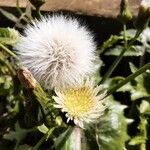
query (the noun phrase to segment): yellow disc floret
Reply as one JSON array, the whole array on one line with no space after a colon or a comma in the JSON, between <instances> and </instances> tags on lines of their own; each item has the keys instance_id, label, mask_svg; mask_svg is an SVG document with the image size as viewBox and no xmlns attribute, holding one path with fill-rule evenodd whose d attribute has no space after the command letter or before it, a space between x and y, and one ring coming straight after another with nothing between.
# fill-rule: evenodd
<instances>
[{"instance_id":1,"label":"yellow disc floret","mask_svg":"<svg viewBox=\"0 0 150 150\"><path fill-rule=\"evenodd\" d=\"M82 84L78 84L66 89L58 90L56 90L56 94L58 95L53 97L55 101L57 104L53 105L57 108L61 108L63 113L64 111L68 120L73 120L75 124L83 128L83 123L86 122L86 123L93 122L102 115L105 109L105 107L103 104L103 99L105 95L105 93L102 87L103 86L98 86L94 87L93 82L89 80L85 81L87 82L82 82Z\"/></svg>"},{"instance_id":2,"label":"yellow disc floret","mask_svg":"<svg viewBox=\"0 0 150 150\"><path fill-rule=\"evenodd\" d=\"M68 110L68 113L75 118L79 118L83 116L85 114L89 112L94 106L94 102L93 98L94 98L89 88L90 87L82 87L80 88L72 89L65 91L64 96L64 104Z\"/></svg>"}]
</instances>

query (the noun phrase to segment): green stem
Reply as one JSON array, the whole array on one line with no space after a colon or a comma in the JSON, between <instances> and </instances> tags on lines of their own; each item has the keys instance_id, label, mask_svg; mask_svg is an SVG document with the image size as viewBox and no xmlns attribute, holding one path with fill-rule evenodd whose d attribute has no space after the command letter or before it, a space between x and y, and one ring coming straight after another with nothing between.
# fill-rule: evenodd
<instances>
[{"instance_id":1,"label":"green stem","mask_svg":"<svg viewBox=\"0 0 150 150\"><path fill-rule=\"evenodd\" d=\"M16 7L19 13L22 15L23 13L19 6L19 0L17 0L16 3Z\"/></svg>"},{"instance_id":2,"label":"green stem","mask_svg":"<svg viewBox=\"0 0 150 150\"><path fill-rule=\"evenodd\" d=\"M18 60L19 59L16 54L15 54L5 46L4 45L0 43L0 48L1 48L7 53L13 57Z\"/></svg>"},{"instance_id":3,"label":"green stem","mask_svg":"<svg viewBox=\"0 0 150 150\"><path fill-rule=\"evenodd\" d=\"M38 150L39 148L42 144L51 134L55 128L53 128L49 130L39 141L32 149L33 150Z\"/></svg>"},{"instance_id":4,"label":"green stem","mask_svg":"<svg viewBox=\"0 0 150 150\"><path fill-rule=\"evenodd\" d=\"M121 60L126 50L125 47L121 52L120 54L110 67L107 72L103 77L101 81L100 80L100 84L104 83L109 77L112 73L113 71L119 63Z\"/></svg>"},{"instance_id":5,"label":"green stem","mask_svg":"<svg viewBox=\"0 0 150 150\"><path fill-rule=\"evenodd\" d=\"M47 134L45 134L39 141L32 149L33 150L38 150L38 149L41 145L46 139L47 138Z\"/></svg>"},{"instance_id":6,"label":"green stem","mask_svg":"<svg viewBox=\"0 0 150 150\"><path fill-rule=\"evenodd\" d=\"M130 75L124 80L117 85L109 89L108 89L106 97L110 95L114 92L116 91L123 86L138 76L143 73L147 70L150 69L150 63L149 63L145 65L144 66L134 73Z\"/></svg>"},{"instance_id":7,"label":"green stem","mask_svg":"<svg viewBox=\"0 0 150 150\"><path fill-rule=\"evenodd\" d=\"M133 39L132 39L128 45L125 45L120 54L110 67L107 72L103 77L101 81L100 80L100 84L104 83L109 77L112 73L123 57L123 56L127 49L128 50L136 40L142 31L140 30L141 31L137 31L137 32Z\"/></svg>"},{"instance_id":8,"label":"green stem","mask_svg":"<svg viewBox=\"0 0 150 150\"><path fill-rule=\"evenodd\" d=\"M20 9L19 4L19 0L17 0L16 3L16 7L21 16L19 17L18 22L18 24L21 20L22 18L25 22L29 23L31 20L31 18L25 13L27 12L24 12ZM16 22L16 24L17 24L17 23Z\"/></svg>"},{"instance_id":9,"label":"green stem","mask_svg":"<svg viewBox=\"0 0 150 150\"><path fill-rule=\"evenodd\" d=\"M124 39L125 43L124 46L126 48L128 44L127 32L126 25L125 23L123 26L124 35Z\"/></svg>"},{"instance_id":10,"label":"green stem","mask_svg":"<svg viewBox=\"0 0 150 150\"><path fill-rule=\"evenodd\" d=\"M42 18L42 15L40 11L40 7L37 7L36 9L37 15L39 19Z\"/></svg>"},{"instance_id":11,"label":"green stem","mask_svg":"<svg viewBox=\"0 0 150 150\"><path fill-rule=\"evenodd\" d=\"M145 58L146 48L144 48L144 50L143 54L140 58L140 65L138 66L142 67L143 66L145 62Z\"/></svg>"}]
</instances>

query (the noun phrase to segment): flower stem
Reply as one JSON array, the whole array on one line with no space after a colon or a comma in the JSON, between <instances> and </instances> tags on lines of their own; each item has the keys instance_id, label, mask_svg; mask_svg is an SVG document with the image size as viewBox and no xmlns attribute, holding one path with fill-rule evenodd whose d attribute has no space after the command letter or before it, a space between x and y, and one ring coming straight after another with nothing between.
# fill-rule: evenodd
<instances>
[{"instance_id":1,"label":"flower stem","mask_svg":"<svg viewBox=\"0 0 150 150\"><path fill-rule=\"evenodd\" d=\"M125 38L125 45L120 54L110 67L107 72L103 77L101 81L100 80L100 84L104 83L109 77L112 73L123 57L123 56L127 49L128 50L136 40L142 31L140 30L139 32L138 30L134 37L130 42L128 45L127 43L126 30L124 36ZM126 27L124 27L125 31L126 29Z\"/></svg>"},{"instance_id":2,"label":"flower stem","mask_svg":"<svg viewBox=\"0 0 150 150\"><path fill-rule=\"evenodd\" d=\"M55 128L52 128L46 133L45 134L39 141L32 149L33 150L38 150L41 145L42 145L45 140L47 140L52 133Z\"/></svg>"},{"instance_id":3,"label":"flower stem","mask_svg":"<svg viewBox=\"0 0 150 150\"><path fill-rule=\"evenodd\" d=\"M150 63L149 63L145 65L144 66L134 73L130 75L124 80L117 85L109 89L108 89L106 97L110 95L114 92L116 91L123 86L138 76L143 73L147 70L150 69Z\"/></svg>"},{"instance_id":4,"label":"flower stem","mask_svg":"<svg viewBox=\"0 0 150 150\"><path fill-rule=\"evenodd\" d=\"M16 0L16 7L19 13L22 15L23 13L19 6L19 0Z\"/></svg>"},{"instance_id":5,"label":"flower stem","mask_svg":"<svg viewBox=\"0 0 150 150\"><path fill-rule=\"evenodd\" d=\"M0 48L1 48L7 53L13 57L18 60L19 59L16 54L15 54L5 46L4 45L0 43Z\"/></svg>"},{"instance_id":6,"label":"flower stem","mask_svg":"<svg viewBox=\"0 0 150 150\"><path fill-rule=\"evenodd\" d=\"M142 67L144 65L145 61L146 50L145 46L144 48L143 54L140 58L140 65L138 66Z\"/></svg>"},{"instance_id":7,"label":"flower stem","mask_svg":"<svg viewBox=\"0 0 150 150\"><path fill-rule=\"evenodd\" d=\"M32 149L33 150L38 150L42 143L46 140L47 136L47 134L45 134L39 141Z\"/></svg>"},{"instance_id":8,"label":"flower stem","mask_svg":"<svg viewBox=\"0 0 150 150\"><path fill-rule=\"evenodd\" d=\"M40 11L40 7L36 7L36 10L37 16L39 19L42 18L42 15Z\"/></svg>"},{"instance_id":9,"label":"flower stem","mask_svg":"<svg viewBox=\"0 0 150 150\"><path fill-rule=\"evenodd\" d=\"M128 41L126 28L126 24L123 25L124 37L124 42L125 40L124 47L126 48L128 44Z\"/></svg>"}]
</instances>

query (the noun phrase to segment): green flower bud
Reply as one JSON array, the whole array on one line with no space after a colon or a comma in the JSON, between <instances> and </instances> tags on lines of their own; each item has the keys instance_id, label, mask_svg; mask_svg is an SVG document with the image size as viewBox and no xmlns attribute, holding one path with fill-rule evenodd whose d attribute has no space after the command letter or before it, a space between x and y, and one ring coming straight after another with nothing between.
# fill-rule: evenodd
<instances>
[{"instance_id":1,"label":"green flower bud","mask_svg":"<svg viewBox=\"0 0 150 150\"><path fill-rule=\"evenodd\" d=\"M142 0L141 4L140 5L138 15L134 25L136 25L134 26L138 29L143 29L147 27L150 20L150 1L148 0Z\"/></svg>"},{"instance_id":2,"label":"green flower bud","mask_svg":"<svg viewBox=\"0 0 150 150\"><path fill-rule=\"evenodd\" d=\"M122 0L121 5L120 15L118 16L120 21L124 24L125 23L126 23L132 19L132 15L129 9L128 4L128 0Z\"/></svg>"},{"instance_id":3,"label":"green flower bud","mask_svg":"<svg viewBox=\"0 0 150 150\"><path fill-rule=\"evenodd\" d=\"M29 0L34 7L37 8L41 7L45 2L47 0Z\"/></svg>"}]
</instances>

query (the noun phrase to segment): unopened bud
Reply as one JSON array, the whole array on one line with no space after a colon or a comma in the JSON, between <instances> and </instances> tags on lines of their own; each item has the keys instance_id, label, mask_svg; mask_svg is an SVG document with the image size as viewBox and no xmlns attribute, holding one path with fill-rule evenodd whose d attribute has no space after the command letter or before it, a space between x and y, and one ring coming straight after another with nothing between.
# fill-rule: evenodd
<instances>
[{"instance_id":1,"label":"unopened bud","mask_svg":"<svg viewBox=\"0 0 150 150\"><path fill-rule=\"evenodd\" d=\"M142 0L141 4L140 5L138 14L137 18L135 22L135 27L138 29L142 29L146 28L146 27L148 24L150 20L150 0Z\"/></svg>"},{"instance_id":2,"label":"unopened bud","mask_svg":"<svg viewBox=\"0 0 150 150\"><path fill-rule=\"evenodd\" d=\"M128 4L128 0L122 0L121 4L121 8L120 12L119 19L123 24L126 23L132 19L132 15L129 9Z\"/></svg>"},{"instance_id":3,"label":"unopened bud","mask_svg":"<svg viewBox=\"0 0 150 150\"><path fill-rule=\"evenodd\" d=\"M47 0L29 0L34 7L38 8L42 6L45 2Z\"/></svg>"},{"instance_id":4,"label":"unopened bud","mask_svg":"<svg viewBox=\"0 0 150 150\"><path fill-rule=\"evenodd\" d=\"M26 67L23 67L19 69L17 73L18 77L20 81L23 85L25 88L30 89L34 89L36 85L36 83L37 83L35 79L31 73Z\"/></svg>"}]
</instances>

